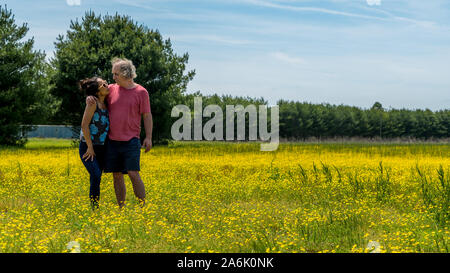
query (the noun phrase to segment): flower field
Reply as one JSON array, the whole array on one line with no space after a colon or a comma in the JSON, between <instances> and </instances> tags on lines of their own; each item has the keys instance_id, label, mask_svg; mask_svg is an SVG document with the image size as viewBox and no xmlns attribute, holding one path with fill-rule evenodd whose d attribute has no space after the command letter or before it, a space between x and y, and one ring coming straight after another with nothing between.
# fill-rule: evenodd
<instances>
[{"instance_id":1,"label":"flower field","mask_svg":"<svg viewBox=\"0 0 450 273\"><path fill-rule=\"evenodd\" d=\"M156 146L148 153L141 153L141 175L146 187L147 205L140 207L133 193L130 180L126 176L127 204L121 211L116 204L111 174L103 174L101 186L100 209L92 212L89 201L89 177L78 156L78 149L71 147L70 141L52 141L33 140L24 148L0 148L0 252L68 252L67 244L73 240L79 243L81 252L314 252L449 252L450 144L310 144L281 144L275 152L260 152L258 143L175 143L165 147ZM379 249L368 249L375 243L380 245Z\"/></svg>"}]
</instances>

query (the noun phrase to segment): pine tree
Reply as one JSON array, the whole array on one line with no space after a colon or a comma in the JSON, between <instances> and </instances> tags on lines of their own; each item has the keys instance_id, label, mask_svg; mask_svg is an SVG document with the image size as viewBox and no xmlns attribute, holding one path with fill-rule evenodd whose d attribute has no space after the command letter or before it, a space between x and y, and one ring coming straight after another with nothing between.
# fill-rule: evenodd
<instances>
[{"instance_id":1,"label":"pine tree","mask_svg":"<svg viewBox=\"0 0 450 273\"><path fill-rule=\"evenodd\" d=\"M85 14L81 21L71 21L70 28L67 32L66 36L60 35L55 43L56 51L52 64L56 71L53 81L55 86L52 92L56 96L62 99L61 109L56 118L63 124L80 126L86 98L78 91L77 82L84 78L98 76L112 83L111 64L112 57L124 57L132 61L136 68L137 77L134 81L146 88L149 93L154 126L153 131L153 142L159 142L170 137L171 119L170 115L172 107L183 102L183 94L189 81L193 78L195 71L184 72L188 57L187 53L181 56L176 55L173 51L170 40L164 40L158 31L150 30L146 26L140 25L127 16L115 15L98 16L91 11Z\"/></svg>"},{"instance_id":2,"label":"pine tree","mask_svg":"<svg viewBox=\"0 0 450 273\"><path fill-rule=\"evenodd\" d=\"M21 26L17 26L11 10L7 10L7 7L0 6L0 144L13 145L23 145L26 141L26 133L34 127L32 125L44 122L58 109L58 103L49 93L49 83L47 79L47 75L50 71L49 66L45 61L45 53L33 50L34 39L23 40L29 29L25 23Z\"/></svg>"}]
</instances>

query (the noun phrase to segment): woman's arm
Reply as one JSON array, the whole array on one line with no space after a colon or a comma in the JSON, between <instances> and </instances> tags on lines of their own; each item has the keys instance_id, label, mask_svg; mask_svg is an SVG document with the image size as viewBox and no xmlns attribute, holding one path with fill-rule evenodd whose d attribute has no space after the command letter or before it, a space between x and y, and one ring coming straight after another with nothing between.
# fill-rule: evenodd
<instances>
[{"instance_id":1,"label":"woman's arm","mask_svg":"<svg viewBox=\"0 0 450 273\"><path fill-rule=\"evenodd\" d=\"M94 104L87 104L83 115L82 124L81 122L81 127L88 149L82 158L86 161L90 158L91 158L91 162L92 161L95 155L94 149L93 148L93 144L91 138L89 126L93 116L96 109L96 105Z\"/></svg>"}]
</instances>

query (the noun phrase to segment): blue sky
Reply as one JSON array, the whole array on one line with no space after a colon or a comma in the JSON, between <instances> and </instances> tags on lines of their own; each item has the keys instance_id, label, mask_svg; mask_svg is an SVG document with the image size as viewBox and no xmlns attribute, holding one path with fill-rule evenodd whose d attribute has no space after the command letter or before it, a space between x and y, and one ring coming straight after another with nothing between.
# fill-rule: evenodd
<instances>
[{"instance_id":1,"label":"blue sky","mask_svg":"<svg viewBox=\"0 0 450 273\"><path fill-rule=\"evenodd\" d=\"M87 10L92 10L101 15L118 13L131 16L134 20L153 29L158 29L164 38L170 38L175 51L180 54L188 52L190 56L188 69L196 69L196 76L188 86L188 93L199 90L204 94L216 93L256 97L264 97L271 105L282 99L320 103L343 104L369 108L377 100L386 108L416 108L436 110L450 109L450 0L229 0L147 0L9 0L0 2L12 10L18 23L27 22L30 29L28 37L35 37L35 48L43 50L52 57L57 34L66 34L71 20L81 19Z\"/></svg>"}]
</instances>

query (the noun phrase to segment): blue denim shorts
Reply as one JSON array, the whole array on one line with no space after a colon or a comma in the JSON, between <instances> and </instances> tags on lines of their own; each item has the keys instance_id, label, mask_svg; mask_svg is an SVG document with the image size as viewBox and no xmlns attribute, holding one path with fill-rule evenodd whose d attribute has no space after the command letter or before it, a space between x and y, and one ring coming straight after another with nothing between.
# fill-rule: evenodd
<instances>
[{"instance_id":1,"label":"blue denim shorts","mask_svg":"<svg viewBox=\"0 0 450 273\"><path fill-rule=\"evenodd\" d=\"M104 172L121 172L125 174L129 171L140 171L140 154L141 146L139 138L133 138L128 141L116 141L108 139L105 144L106 146L105 161L105 168Z\"/></svg>"}]
</instances>

